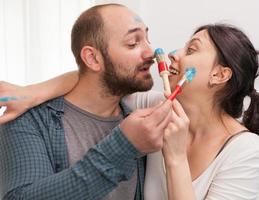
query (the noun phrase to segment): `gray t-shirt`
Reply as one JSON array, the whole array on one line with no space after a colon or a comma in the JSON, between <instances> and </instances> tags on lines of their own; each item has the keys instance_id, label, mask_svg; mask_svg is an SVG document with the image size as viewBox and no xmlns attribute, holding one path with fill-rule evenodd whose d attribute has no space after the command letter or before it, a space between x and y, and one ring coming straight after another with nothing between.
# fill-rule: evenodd
<instances>
[{"instance_id":1,"label":"gray t-shirt","mask_svg":"<svg viewBox=\"0 0 259 200\"><path fill-rule=\"evenodd\" d=\"M69 102L65 100L64 114L62 119L64 127L65 132L65 136L68 149L69 165L72 166L84 156L88 150L109 134L113 128L119 124L123 118L122 115L115 117L103 118L83 110ZM135 195L137 182L137 168L134 173L132 178L128 181L120 182L116 188L106 196L103 200L133 200Z\"/></svg>"}]
</instances>

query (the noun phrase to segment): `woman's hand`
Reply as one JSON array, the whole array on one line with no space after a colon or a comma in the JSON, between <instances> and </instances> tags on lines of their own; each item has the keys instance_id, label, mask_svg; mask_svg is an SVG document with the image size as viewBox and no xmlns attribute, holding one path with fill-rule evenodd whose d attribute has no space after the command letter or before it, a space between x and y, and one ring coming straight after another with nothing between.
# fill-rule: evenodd
<instances>
[{"instance_id":1,"label":"woman's hand","mask_svg":"<svg viewBox=\"0 0 259 200\"><path fill-rule=\"evenodd\" d=\"M0 107L5 106L6 108L5 112L4 113L0 118L0 124L2 124L12 120L16 118L22 114L30 108L36 105L37 105L37 100L35 96L34 95L38 93L33 90L34 89L29 86L24 87L12 84L7 82L1 81L0 84Z\"/></svg>"},{"instance_id":2,"label":"woman's hand","mask_svg":"<svg viewBox=\"0 0 259 200\"><path fill-rule=\"evenodd\" d=\"M165 130L164 137L163 153L165 160L166 164L169 165L175 164L175 162L186 159L187 155L187 140L189 128L189 118L188 118L179 102L175 99L173 102L171 121Z\"/></svg>"},{"instance_id":3,"label":"woman's hand","mask_svg":"<svg viewBox=\"0 0 259 200\"><path fill-rule=\"evenodd\" d=\"M42 103L46 101L57 97L65 94L72 90L73 87L75 86L79 79L78 71L74 71L66 73L45 81L36 84L25 86L24 87L12 84L2 81L0 83L0 107L4 106L8 107L4 113L0 118L0 125L16 118L22 114L29 109Z\"/></svg>"},{"instance_id":4,"label":"woman's hand","mask_svg":"<svg viewBox=\"0 0 259 200\"><path fill-rule=\"evenodd\" d=\"M183 199L194 200L195 196L194 191L192 186L192 182L189 165L187 157L187 148L189 128L189 120L182 107L178 101L174 100L173 102L171 119L172 121L165 130L164 136L164 140L163 149L162 149L165 161L166 175L168 196L168 200L181 200Z\"/></svg>"}]
</instances>

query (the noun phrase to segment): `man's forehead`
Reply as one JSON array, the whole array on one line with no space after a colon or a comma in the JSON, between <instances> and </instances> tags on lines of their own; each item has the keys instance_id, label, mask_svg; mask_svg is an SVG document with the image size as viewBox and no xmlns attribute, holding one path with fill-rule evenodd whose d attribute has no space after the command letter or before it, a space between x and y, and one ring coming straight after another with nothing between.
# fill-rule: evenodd
<instances>
[{"instance_id":1,"label":"man's forehead","mask_svg":"<svg viewBox=\"0 0 259 200\"><path fill-rule=\"evenodd\" d=\"M140 17L141 16L135 15L134 18L135 23L136 22L143 23L144 25L144 23Z\"/></svg>"},{"instance_id":2,"label":"man's forehead","mask_svg":"<svg viewBox=\"0 0 259 200\"><path fill-rule=\"evenodd\" d=\"M114 30L124 32L126 33L129 29L139 28L144 30L147 28L146 27L141 18L135 13L129 9L125 7L116 7L113 6L103 9L101 13L104 21L105 28L106 28L109 30Z\"/></svg>"}]
</instances>

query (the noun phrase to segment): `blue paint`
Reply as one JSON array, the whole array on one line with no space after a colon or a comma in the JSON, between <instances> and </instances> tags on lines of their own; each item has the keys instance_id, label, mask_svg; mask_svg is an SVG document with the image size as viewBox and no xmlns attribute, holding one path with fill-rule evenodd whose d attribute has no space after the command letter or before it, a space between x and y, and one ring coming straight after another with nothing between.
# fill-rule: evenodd
<instances>
[{"instance_id":1,"label":"blue paint","mask_svg":"<svg viewBox=\"0 0 259 200\"><path fill-rule=\"evenodd\" d=\"M156 49L155 50L155 55L160 55L164 54L164 52L162 48L158 48Z\"/></svg>"},{"instance_id":2,"label":"blue paint","mask_svg":"<svg viewBox=\"0 0 259 200\"><path fill-rule=\"evenodd\" d=\"M177 53L175 52L179 51L177 49L172 51L168 54L170 55L173 55Z\"/></svg>"},{"instance_id":3,"label":"blue paint","mask_svg":"<svg viewBox=\"0 0 259 200\"><path fill-rule=\"evenodd\" d=\"M191 82L193 78L196 74L196 70L195 67L189 67L191 68L187 68L185 74L185 76L188 82Z\"/></svg>"},{"instance_id":4,"label":"blue paint","mask_svg":"<svg viewBox=\"0 0 259 200\"><path fill-rule=\"evenodd\" d=\"M0 97L0 102L7 102L17 100L17 97L11 97L7 96L5 97Z\"/></svg>"},{"instance_id":5,"label":"blue paint","mask_svg":"<svg viewBox=\"0 0 259 200\"><path fill-rule=\"evenodd\" d=\"M143 21L139 16L135 16L135 18L134 18L136 22L143 23Z\"/></svg>"}]
</instances>

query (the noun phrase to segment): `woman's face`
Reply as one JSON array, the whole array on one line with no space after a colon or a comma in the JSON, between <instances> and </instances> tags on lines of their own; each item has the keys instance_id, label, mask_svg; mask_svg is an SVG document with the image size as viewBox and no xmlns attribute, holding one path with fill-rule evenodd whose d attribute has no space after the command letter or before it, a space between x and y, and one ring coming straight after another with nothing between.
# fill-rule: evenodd
<instances>
[{"instance_id":1,"label":"woman's face","mask_svg":"<svg viewBox=\"0 0 259 200\"><path fill-rule=\"evenodd\" d=\"M184 48L180 49L173 55L168 55L171 62L171 66L176 69L180 71L180 75L174 75L170 76L170 83L172 91L179 80L180 80L185 72L185 69L189 67L195 67L197 72L192 82L186 84L181 96L185 96L185 94L188 94L190 90L195 92L191 92L191 95L199 93L205 93L209 88L208 82L212 75L212 71L213 67L217 64L216 60L217 56L215 47L208 35L207 30L202 30L194 35L189 42L187 42Z\"/></svg>"}]
</instances>

